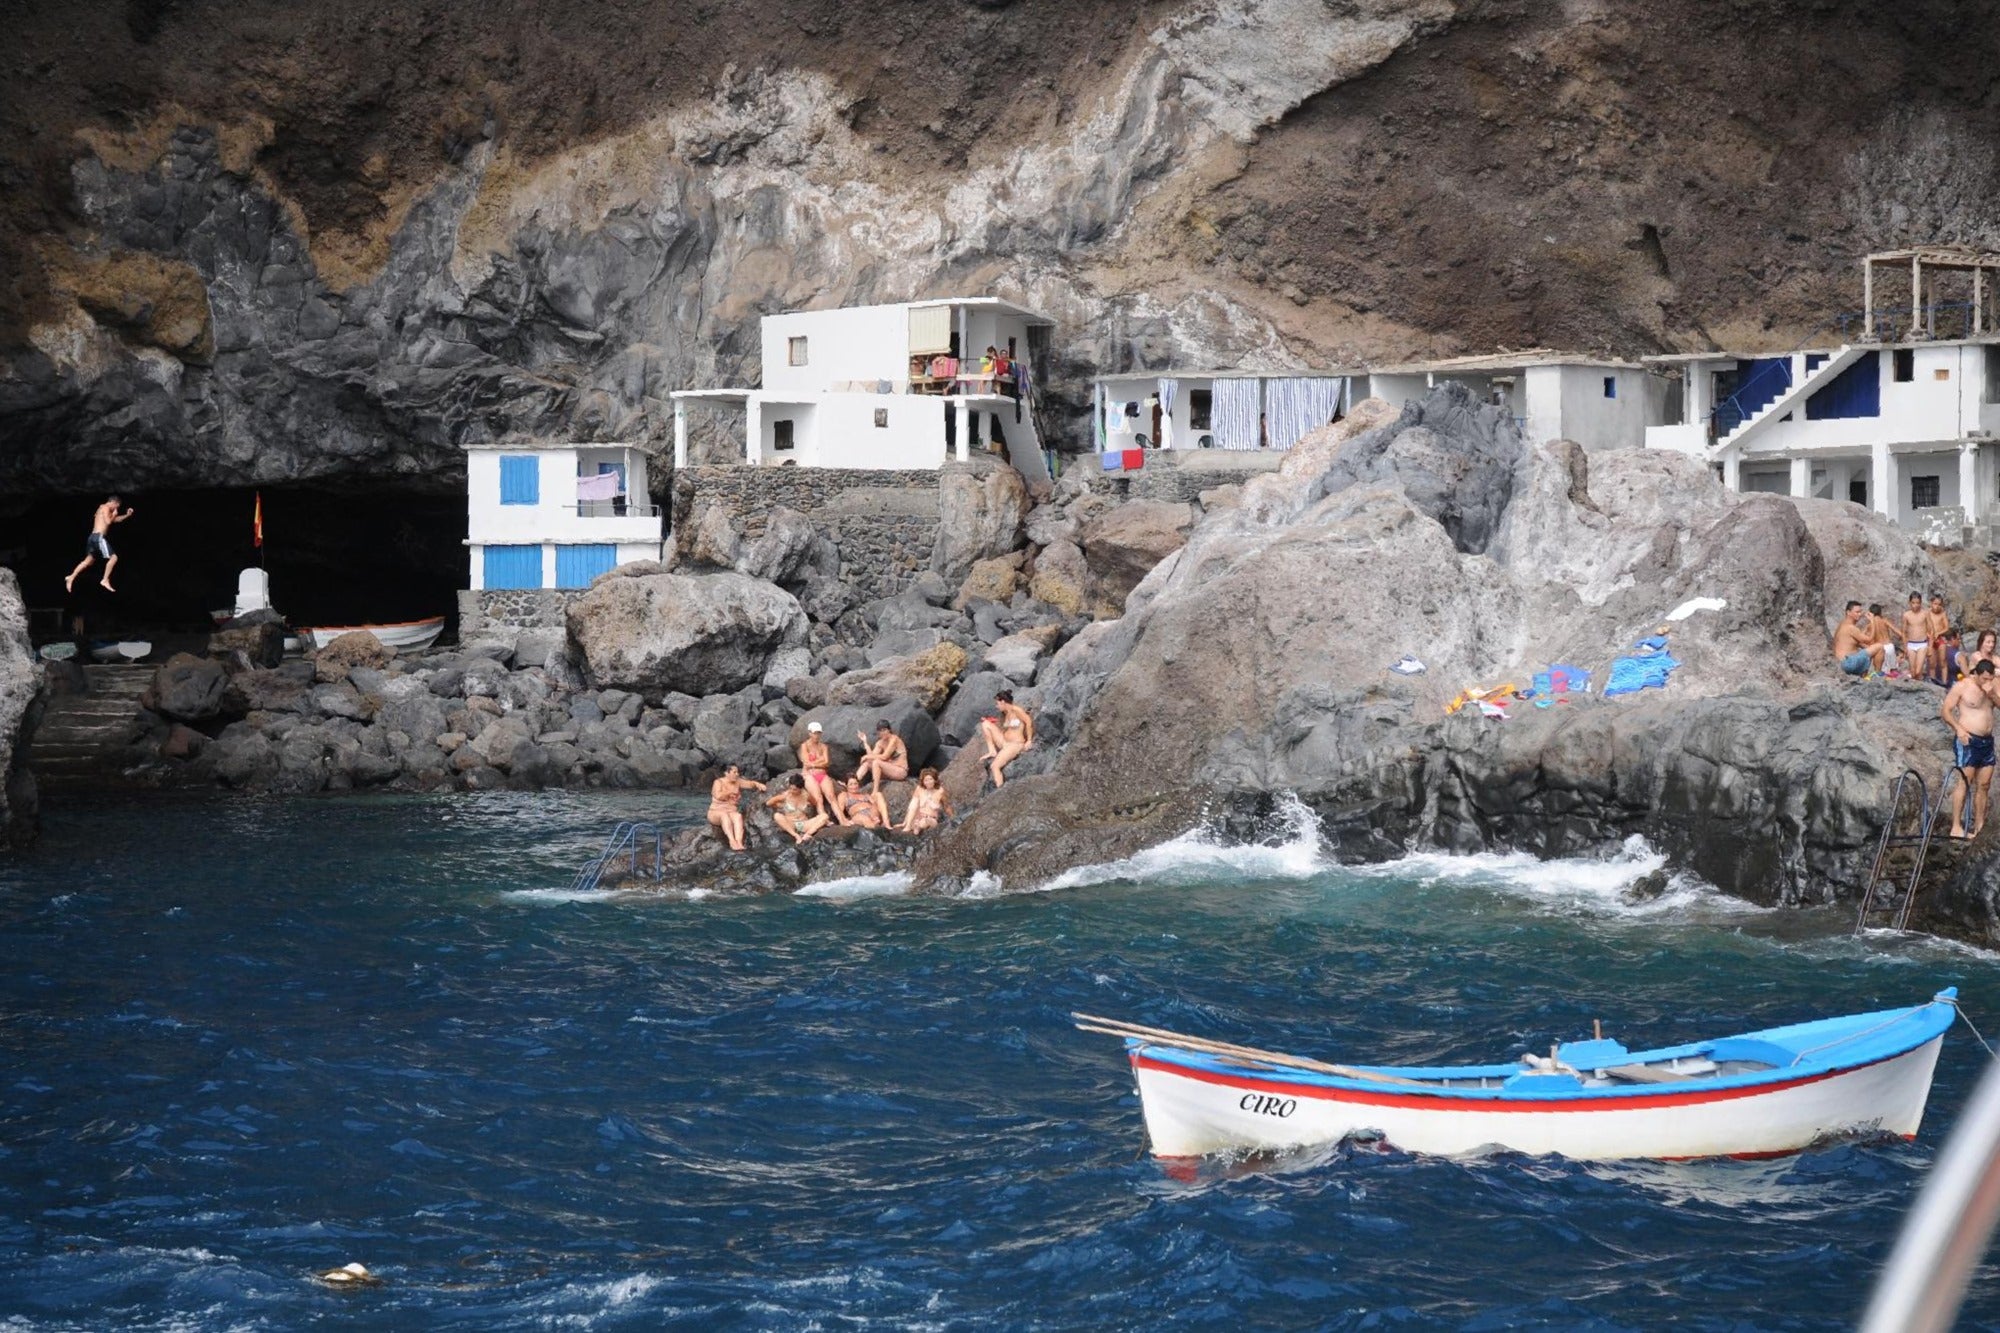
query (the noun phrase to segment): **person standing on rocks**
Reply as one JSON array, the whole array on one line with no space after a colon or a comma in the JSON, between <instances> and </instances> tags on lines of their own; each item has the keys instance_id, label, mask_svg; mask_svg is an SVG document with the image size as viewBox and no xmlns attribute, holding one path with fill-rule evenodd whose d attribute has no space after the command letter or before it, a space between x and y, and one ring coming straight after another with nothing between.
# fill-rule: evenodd
<instances>
[{"instance_id":1,"label":"person standing on rocks","mask_svg":"<svg viewBox=\"0 0 2000 1333\"><path fill-rule=\"evenodd\" d=\"M1955 743L1953 761L1957 776L1949 799L1952 813L1952 839L1976 838L1983 828L1988 808L1990 784L1995 763L1994 722L1994 667L1990 661L1976 662L1969 677L1953 686L1941 704L1940 715L1952 729ZM1966 826L1970 814L1970 831Z\"/></svg>"},{"instance_id":2,"label":"person standing on rocks","mask_svg":"<svg viewBox=\"0 0 2000 1333\"><path fill-rule=\"evenodd\" d=\"M1903 617L1904 645L1908 655L1908 673L1914 679L1923 679L1928 673L1931 643L1934 636L1931 618L1921 594L1914 591L1908 596L1908 608Z\"/></svg>"},{"instance_id":3,"label":"person standing on rocks","mask_svg":"<svg viewBox=\"0 0 2000 1333\"><path fill-rule=\"evenodd\" d=\"M864 748L856 770L856 778L873 778L872 791L879 795L883 780L898 781L906 779L909 774L907 747L887 719L877 722L877 736L872 745L865 734L857 732L857 736Z\"/></svg>"},{"instance_id":4,"label":"person standing on rocks","mask_svg":"<svg viewBox=\"0 0 2000 1333\"><path fill-rule=\"evenodd\" d=\"M845 825L847 821L839 809L836 790L829 773L830 751L822 736L822 723L815 721L808 724L808 735L798 751L803 773L803 785L815 808L822 817Z\"/></svg>"},{"instance_id":5,"label":"person standing on rocks","mask_svg":"<svg viewBox=\"0 0 2000 1333\"><path fill-rule=\"evenodd\" d=\"M119 558L107 538L111 525L131 519L134 511L128 507L119 512L120 496L114 493L95 509L92 530L87 540L85 556L65 579L65 591L73 591L74 580L100 558L106 562L100 585L107 591L115 591L111 579Z\"/></svg>"},{"instance_id":6,"label":"person standing on rocks","mask_svg":"<svg viewBox=\"0 0 2000 1333\"><path fill-rule=\"evenodd\" d=\"M1867 631L1867 619L1859 601L1849 601L1844 616L1833 637L1833 656L1841 671L1851 676L1865 677L1879 669L1880 656L1871 643Z\"/></svg>"},{"instance_id":7,"label":"person standing on rocks","mask_svg":"<svg viewBox=\"0 0 2000 1333\"><path fill-rule=\"evenodd\" d=\"M707 813L707 822L722 833L731 850L740 852L746 850L744 817L740 809L741 790L745 787L753 787L761 791L768 790L766 784L741 778L740 766L730 765L711 786L711 804Z\"/></svg>"},{"instance_id":8,"label":"person standing on rocks","mask_svg":"<svg viewBox=\"0 0 2000 1333\"><path fill-rule=\"evenodd\" d=\"M1942 641L1954 634L1942 594L1932 593L1929 608L1932 649L1930 678L1937 683L1949 685L1950 679L1944 669Z\"/></svg>"},{"instance_id":9,"label":"person standing on rocks","mask_svg":"<svg viewBox=\"0 0 2000 1333\"><path fill-rule=\"evenodd\" d=\"M1865 631L1872 650L1879 650L1879 660L1877 669L1887 674L1897 667L1897 636L1881 604L1870 604L1865 622Z\"/></svg>"}]
</instances>

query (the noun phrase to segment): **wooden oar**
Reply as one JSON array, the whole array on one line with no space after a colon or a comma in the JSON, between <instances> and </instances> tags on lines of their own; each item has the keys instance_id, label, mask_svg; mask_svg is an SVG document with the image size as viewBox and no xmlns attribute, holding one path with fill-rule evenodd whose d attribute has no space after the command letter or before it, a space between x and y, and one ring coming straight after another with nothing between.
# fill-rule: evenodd
<instances>
[{"instance_id":1,"label":"wooden oar","mask_svg":"<svg viewBox=\"0 0 2000 1333\"><path fill-rule=\"evenodd\" d=\"M1351 1067L1143 1026L1120 1020L1073 1012L1072 1019L1080 1030L1130 1038L1153 1044L1178 1047L1208 1054L1220 1055L1279 1068L1299 1068L1355 1079L1429 1088L1438 1087L1435 1083L1374 1072Z\"/></svg>"}]
</instances>

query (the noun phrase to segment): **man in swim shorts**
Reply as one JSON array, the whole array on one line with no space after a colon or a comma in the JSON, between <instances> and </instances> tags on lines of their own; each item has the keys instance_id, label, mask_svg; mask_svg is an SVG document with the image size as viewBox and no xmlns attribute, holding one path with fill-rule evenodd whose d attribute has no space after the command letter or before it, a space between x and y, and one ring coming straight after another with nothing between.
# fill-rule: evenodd
<instances>
[{"instance_id":1,"label":"man in swim shorts","mask_svg":"<svg viewBox=\"0 0 2000 1333\"><path fill-rule=\"evenodd\" d=\"M111 582L112 575L119 558L112 548L108 538L109 528L116 523L121 523L133 517L133 510L128 507L119 512L120 496L113 494L94 511L92 530L87 540L85 556L65 579L65 591L73 591L74 580L100 558L106 563L99 585L107 591L115 591Z\"/></svg>"},{"instance_id":2,"label":"man in swim shorts","mask_svg":"<svg viewBox=\"0 0 2000 1333\"><path fill-rule=\"evenodd\" d=\"M1906 612L1903 616L1903 638L1909 661L1909 675L1921 679L1927 674L1933 630L1931 617L1921 594L1914 591L1909 594Z\"/></svg>"},{"instance_id":3,"label":"man in swim shorts","mask_svg":"<svg viewBox=\"0 0 2000 1333\"><path fill-rule=\"evenodd\" d=\"M1956 779L1949 799L1952 813L1952 839L1977 837L1986 819L1996 750L1993 737L1995 676L1992 662L1982 661L1975 663L1969 676L1953 685L1941 705L1940 715L1953 730ZM1967 830L1966 807L1970 806L1970 826Z\"/></svg>"},{"instance_id":4,"label":"man in swim shorts","mask_svg":"<svg viewBox=\"0 0 2000 1333\"><path fill-rule=\"evenodd\" d=\"M1868 640L1861 603L1850 600L1833 639L1833 656L1841 671L1851 676L1864 677L1879 669L1880 657Z\"/></svg>"}]
</instances>

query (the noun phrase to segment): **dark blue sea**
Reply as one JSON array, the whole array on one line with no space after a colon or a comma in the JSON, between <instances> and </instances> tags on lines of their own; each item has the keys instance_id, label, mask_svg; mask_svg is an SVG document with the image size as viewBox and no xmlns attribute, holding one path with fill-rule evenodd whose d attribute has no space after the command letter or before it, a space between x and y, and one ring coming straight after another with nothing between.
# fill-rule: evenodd
<instances>
[{"instance_id":1,"label":"dark blue sea","mask_svg":"<svg viewBox=\"0 0 2000 1333\"><path fill-rule=\"evenodd\" d=\"M1236 1329L1851 1328L1901 1217L1987 1057L1961 1026L1948 1041L1919 1141L1845 1145L1771 1162L1589 1165L1554 1159L1427 1160L1359 1145L1175 1176L1145 1154L1139 1108L1117 1043L1071 1030L1075 1009L1336 1058L1388 1062L1502 1058L1604 1025L1634 1047L1922 1000L1949 983L2000 1032L2000 972L1992 956L1935 942L1850 941L1843 914L1767 914L1687 884L1636 903L1624 891L1655 860L1636 844L1617 862L1538 865L1519 857L1419 858L1362 873L1322 865L1305 835L1231 852L1194 838L1044 892L913 898L891 880L762 899L565 892L570 872L620 817L699 817L688 803L580 795L285 800L57 795L40 845L0 867L0 1329L1126 1329L1178 1324ZM1975 1284L1967 1326L2000 1327L2000 1280ZM338 1292L312 1275L363 1262L383 1285Z\"/></svg>"}]
</instances>

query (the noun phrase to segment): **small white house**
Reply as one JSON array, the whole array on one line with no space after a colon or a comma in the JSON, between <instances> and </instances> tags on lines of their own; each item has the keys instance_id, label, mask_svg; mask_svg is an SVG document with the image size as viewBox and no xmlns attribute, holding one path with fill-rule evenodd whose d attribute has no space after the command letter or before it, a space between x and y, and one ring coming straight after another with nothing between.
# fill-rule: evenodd
<instances>
[{"instance_id":1,"label":"small white house","mask_svg":"<svg viewBox=\"0 0 2000 1333\"><path fill-rule=\"evenodd\" d=\"M1508 412L1530 442L1569 438L1593 450L1643 447L1647 427L1665 420L1673 387L1665 377L1641 364L1536 350L1345 371L1298 372L1171 371L1103 377L1097 383L1100 448L1105 451L1145 448L1288 449L1308 432L1339 418L1358 400L1374 396L1399 407L1445 382L1462 382L1478 398Z\"/></svg>"},{"instance_id":2,"label":"small white house","mask_svg":"<svg viewBox=\"0 0 2000 1333\"><path fill-rule=\"evenodd\" d=\"M663 523L658 508L648 501L647 455L636 447L618 444L535 444L467 445L468 538L471 590L584 588L600 574L628 561L661 559Z\"/></svg>"},{"instance_id":3,"label":"small white house","mask_svg":"<svg viewBox=\"0 0 2000 1333\"><path fill-rule=\"evenodd\" d=\"M687 406L694 402L743 412L743 460L747 465L874 469L936 469L949 458L967 459L975 450L1001 454L1030 479L1047 476L1033 409L1053 321L996 297L965 297L766 316L761 322L762 387L675 391L675 462L681 468L688 462ZM1006 370L996 374L985 358L990 347Z\"/></svg>"}]
</instances>

